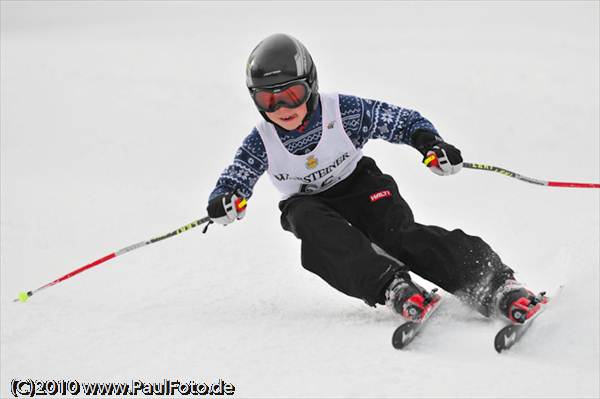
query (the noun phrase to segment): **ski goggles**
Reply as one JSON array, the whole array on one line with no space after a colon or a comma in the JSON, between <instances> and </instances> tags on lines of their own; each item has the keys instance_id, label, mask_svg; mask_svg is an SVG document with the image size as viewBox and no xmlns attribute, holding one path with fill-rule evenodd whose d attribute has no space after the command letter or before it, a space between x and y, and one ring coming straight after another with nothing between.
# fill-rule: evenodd
<instances>
[{"instance_id":1,"label":"ski goggles","mask_svg":"<svg viewBox=\"0 0 600 399\"><path fill-rule=\"evenodd\" d=\"M280 86L263 88L251 89L251 95L256 105L260 111L272 113L281 107L290 108L295 108L305 103L310 96L311 92L309 85L307 84L305 80L296 80Z\"/></svg>"}]
</instances>

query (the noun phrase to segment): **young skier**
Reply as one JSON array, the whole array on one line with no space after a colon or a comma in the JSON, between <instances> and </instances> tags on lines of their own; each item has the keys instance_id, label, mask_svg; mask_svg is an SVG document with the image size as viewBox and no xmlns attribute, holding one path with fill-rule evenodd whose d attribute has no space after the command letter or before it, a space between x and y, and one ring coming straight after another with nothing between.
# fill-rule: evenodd
<instances>
[{"instance_id":1,"label":"young skier","mask_svg":"<svg viewBox=\"0 0 600 399\"><path fill-rule=\"evenodd\" d=\"M382 139L392 143L405 143L422 153L429 170L442 177L461 171L462 158L459 150L442 139L432 124L417 112L382 102L347 95L319 93L316 68L308 51L297 39L285 34L275 34L261 41L250 54L246 70L247 86L254 103L263 118L245 139L236 154L233 163L224 170L210 196L207 211L212 221L224 225L243 218L246 210L244 200L249 198L258 179L265 171L284 198L279 204L282 227L301 240L301 261L304 268L318 275L334 288L348 295L362 299L369 305L385 304L408 320L420 320L439 298L438 294L428 292L410 280L409 270L473 305L486 317L498 312L516 322L522 323L539 309L538 298L514 279L513 272L481 238L468 235L459 229L449 231L437 226L427 226L415 222L411 209L401 196L393 178L381 172L374 160L363 155L361 150L369 139Z\"/></svg>"}]
</instances>

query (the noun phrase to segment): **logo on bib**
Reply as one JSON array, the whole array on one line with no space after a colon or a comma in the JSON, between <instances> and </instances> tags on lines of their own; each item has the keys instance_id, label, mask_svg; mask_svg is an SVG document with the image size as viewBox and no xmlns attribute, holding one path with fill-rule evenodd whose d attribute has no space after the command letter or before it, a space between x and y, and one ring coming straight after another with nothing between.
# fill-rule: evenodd
<instances>
[{"instance_id":1,"label":"logo on bib","mask_svg":"<svg viewBox=\"0 0 600 399\"><path fill-rule=\"evenodd\" d=\"M308 169L314 169L318 164L318 160L312 155L308 157L305 164Z\"/></svg>"},{"instance_id":2,"label":"logo on bib","mask_svg":"<svg viewBox=\"0 0 600 399\"><path fill-rule=\"evenodd\" d=\"M333 129L335 124L335 120L330 122L329 122L327 126L328 129Z\"/></svg>"},{"instance_id":3,"label":"logo on bib","mask_svg":"<svg viewBox=\"0 0 600 399\"><path fill-rule=\"evenodd\" d=\"M369 197L371 202L375 202L379 200L384 198L391 197L392 195L392 193L388 190L384 190L370 195Z\"/></svg>"}]
</instances>

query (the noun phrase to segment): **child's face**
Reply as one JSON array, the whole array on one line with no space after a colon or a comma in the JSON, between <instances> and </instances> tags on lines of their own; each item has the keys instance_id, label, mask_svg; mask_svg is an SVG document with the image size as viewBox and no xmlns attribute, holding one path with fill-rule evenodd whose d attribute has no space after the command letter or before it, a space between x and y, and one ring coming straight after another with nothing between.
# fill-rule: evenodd
<instances>
[{"instance_id":1,"label":"child's face","mask_svg":"<svg viewBox=\"0 0 600 399\"><path fill-rule=\"evenodd\" d=\"M305 117L307 113L307 104L305 103L300 106L292 109L288 108L282 107L271 113L267 112L266 114L270 120L274 123L287 130L293 130L300 126Z\"/></svg>"}]
</instances>

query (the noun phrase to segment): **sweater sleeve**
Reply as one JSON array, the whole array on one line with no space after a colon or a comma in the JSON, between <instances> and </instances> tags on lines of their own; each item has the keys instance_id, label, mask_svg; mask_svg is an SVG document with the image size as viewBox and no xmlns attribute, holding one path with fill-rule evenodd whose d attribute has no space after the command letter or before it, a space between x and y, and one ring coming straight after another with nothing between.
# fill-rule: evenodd
<instances>
[{"instance_id":1,"label":"sweater sleeve","mask_svg":"<svg viewBox=\"0 0 600 399\"><path fill-rule=\"evenodd\" d=\"M259 178L268 169L268 163L266 151L264 144L256 128L254 128L250 134L245 138L242 144L238 149L232 163L223 171L217 181L216 186L209 196L209 201L214 198L227 193L236 192L245 198L249 199L252 195L254 187Z\"/></svg>"},{"instance_id":2,"label":"sweater sleeve","mask_svg":"<svg viewBox=\"0 0 600 399\"><path fill-rule=\"evenodd\" d=\"M340 109L344 128L352 141L357 148L362 148L369 139L381 139L393 143L401 143L413 146L412 138L415 132L422 130L428 131L440 137L432 123L416 111L379 101L340 94Z\"/></svg>"}]
</instances>

